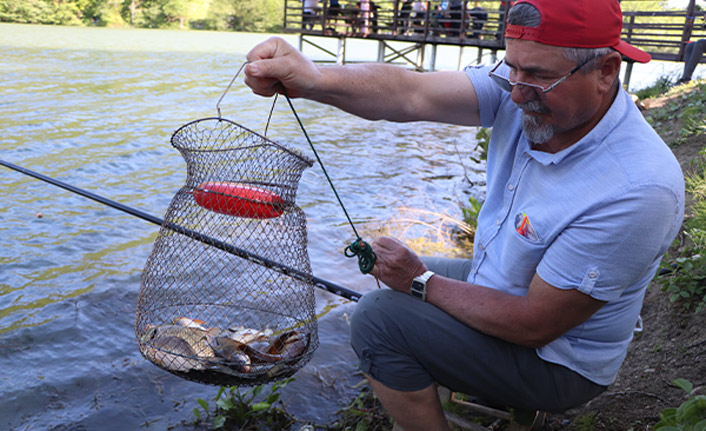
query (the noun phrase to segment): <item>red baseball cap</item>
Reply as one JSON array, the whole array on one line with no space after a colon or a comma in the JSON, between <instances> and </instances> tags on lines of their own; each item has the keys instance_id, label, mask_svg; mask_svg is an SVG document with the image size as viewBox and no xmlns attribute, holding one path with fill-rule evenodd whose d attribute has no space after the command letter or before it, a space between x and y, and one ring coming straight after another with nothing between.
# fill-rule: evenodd
<instances>
[{"instance_id":1,"label":"red baseball cap","mask_svg":"<svg viewBox=\"0 0 706 431\"><path fill-rule=\"evenodd\" d=\"M621 39L623 19L619 0L517 0L513 5L524 3L532 5L540 12L541 22L538 27L529 27L514 25L508 25L505 32L505 38L528 40L554 46L588 48L596 48L609 47L614 49L630 59L644 64L651 60L651 55L629 44Z\"/></svg>"}]
</instances>

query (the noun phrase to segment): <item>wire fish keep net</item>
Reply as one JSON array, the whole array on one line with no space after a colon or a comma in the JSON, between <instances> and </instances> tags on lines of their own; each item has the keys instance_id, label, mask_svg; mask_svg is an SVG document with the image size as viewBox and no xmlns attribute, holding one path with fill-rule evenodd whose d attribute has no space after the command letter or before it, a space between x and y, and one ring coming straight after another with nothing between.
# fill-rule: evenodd
<instances>
[{"instance_id":1,"label":"wire fish keep net","mask_svg":"<svg viewBox=\"0 0 706 431\"><path fill-rule=\"evenodd\" d=\"M254 385L290 376L309 361L319 344L311 268L308 253L305 215L295 202L298 183L305 168L312 166L312 160L220 116L186 123L173 134L171 142L181 153L187 164L187 182L176 194L169 206L164 221L143 272L137 306L135 331L141 353L157 366L186 379L217 385Z\"/></svg>"}]
</instances>

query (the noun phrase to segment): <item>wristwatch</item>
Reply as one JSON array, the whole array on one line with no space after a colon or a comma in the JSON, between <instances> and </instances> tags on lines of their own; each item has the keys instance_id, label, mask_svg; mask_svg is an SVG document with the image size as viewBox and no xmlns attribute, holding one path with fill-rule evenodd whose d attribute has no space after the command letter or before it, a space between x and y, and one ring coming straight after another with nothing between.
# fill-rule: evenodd
<instances>
[{"instance_id":1,"label":"wristwatch","mask_svg":"<svg viewBox=\"0 0 706 431\"><path fill-rule=\"evenodd\" d=\"M414 297L422 301L426 301L427 291L427 282L435 273L431 271L426 271L426 272L414 278L412 282L409 294Z\"/></svg>"}]
</instances>

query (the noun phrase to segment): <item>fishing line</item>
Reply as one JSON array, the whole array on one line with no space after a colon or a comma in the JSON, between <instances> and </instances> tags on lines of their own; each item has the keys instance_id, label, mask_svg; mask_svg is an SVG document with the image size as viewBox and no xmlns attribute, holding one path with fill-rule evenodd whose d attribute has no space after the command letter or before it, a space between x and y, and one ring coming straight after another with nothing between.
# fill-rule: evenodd
<instances>
[{"instance_id":1,"label":"fishing line","mask_svg":"<svg viewBox=\"0 0 706 431\"><path fill-rule=\"evenodd\" d=\"M306 130L290 99L284 90L282 91L302 131L314 154L329 184L332 189L337 200L344 213L346 218L356 237L356 240L345 248L344 253L345 257L358 257L359 270L364 274L369 273L374 267L377 257L371 246L360 237L330 177L325 168L323 163Z\"/></svg>"},{"instance_id":2,"label":"fishing line","mask_svg":"<svg viewBox=\"0 0 706 431\"><path fill-rule=\"evenodd\" d=\"M313 281L314 286L349 300L356 302L363 295L359 293L326 280L306 273L242 249L174 223L166 223L163 219L96 194L53 178L0 159L0 165L87 198L168 229L208 245L278 272L282 274L307 283Z\"/></svg>"}]
</instances>

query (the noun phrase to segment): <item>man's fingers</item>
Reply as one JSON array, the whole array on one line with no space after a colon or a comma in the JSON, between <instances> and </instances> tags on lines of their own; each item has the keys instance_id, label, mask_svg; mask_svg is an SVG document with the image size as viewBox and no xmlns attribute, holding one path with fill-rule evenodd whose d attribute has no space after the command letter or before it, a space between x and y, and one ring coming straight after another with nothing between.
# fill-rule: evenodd
<instances>
[{"instance_id":1,"label":"man's fingers","mask_svg":"<svg viewBox=\"0 0 706 431\"><path fill-rule=\"evenodd\" d=\"M282 39L277 37L273 37L255 46L247 55L247 59L249 63L245 66L245 84L249 86L255 94L262 96L269 97L277 93L281 93L283 89L281 81L285 79L292 68L287 58L288 52L294 49Z\"/></svg>"},{"instance_id":2,"label":"man's fingers","mask_svg":"<svg viewBox=\"0 0 706 431\"><path fill-rule=\"evenodd\" d=\"M253 48L247 55L248 63L245 68L245 82L256 94L269 97L276 93L285 94L291 98L310 97L321 77L321 73L316 65L283 39L278 37L273 37Z\"/></svg>"},{"instance_id":3,"label":"man's fingers","mask_svg":"<svg viewBox=\"0 0 706 431\"><path fill-rule=\"evenodd\" d=\"M393 238L383 236L376 239L373 243L373 248L377 253L377 250L384 251L390 251L394 249L399 248L400 246L404 247L401 242Z\"/></svg>"},{"instance_id":4,"label":"man's fingers","mask_svg":"<svg viewBox=\"0 0 706 431\"><path fill-rule=\"evenodd\" d=\"M287 44L284 40L278 37L271 37L265 41L258 44L249 51L246 58L249 62L253 62L264 59L274 58L277 54L280 49L282 43Z\"/></svg>"},{"instance_id":5,"label":"man's fingers","mask_svg":"<svg viewBox=\"0 0 706 431\"><path fill-rule=\"evenodd\" d=\"M246 85L248 85L255 94L260 96L269 97L273 96L276 92L281 92L282 87L280 82L275 79L257 79L246 77L244 81Z\"/></svg>"},{"instance_id":6,"label":"man's fingers","mask_svg":"<svg viewBox=\"0 0 706 431\"><path fill-rule=\"evenodd\" d=\"M279 69L277 66L282 63L281 58L275 59L261 59L253 61L246 65L245 71L247 76L261 79L276 78L280 78L283 73Z\"/></svg>"}]
</instances>

